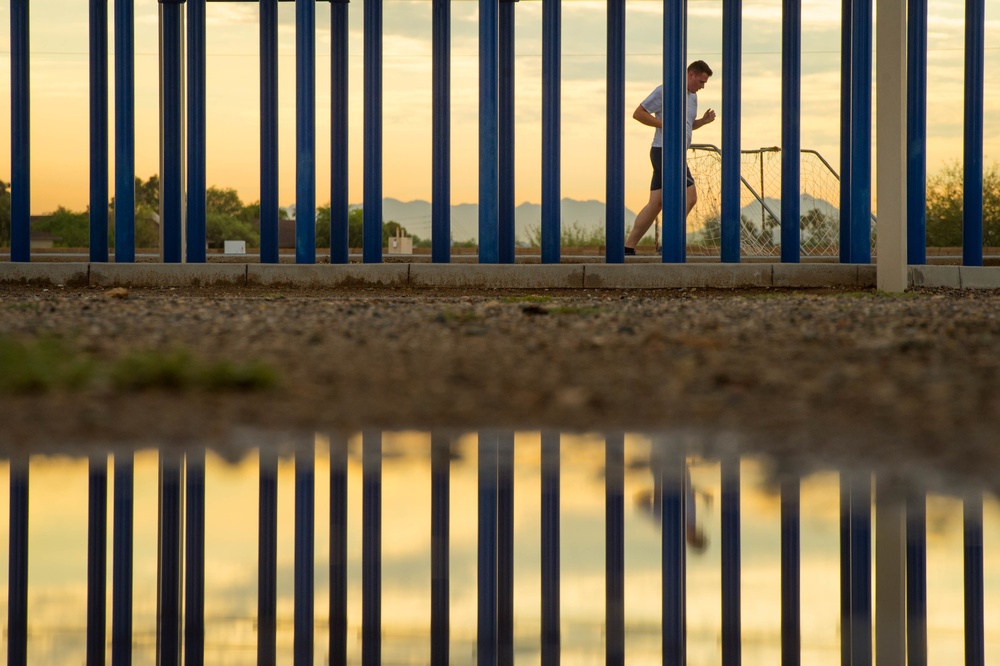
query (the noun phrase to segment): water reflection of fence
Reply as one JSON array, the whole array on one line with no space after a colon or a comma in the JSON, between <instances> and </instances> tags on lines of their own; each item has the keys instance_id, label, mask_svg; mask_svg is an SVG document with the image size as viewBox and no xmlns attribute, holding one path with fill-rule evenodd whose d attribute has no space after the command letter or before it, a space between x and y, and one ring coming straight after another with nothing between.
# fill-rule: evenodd
<instances>
[{"instance_id":1,"label":"water reflection of fence","mask_svg":"<svg viewBox=\"0 0 1000 666\"><path fill-rule=\"evenodd\" d=\"M926 525L923 500L902 503L879 478L867 473L842 473L840 493L841 646L843 664L873 664L872 586L875 582L878 663L927 664ZM160 454L157 577L157 663L203 664L205 648L205 452L165 451ZM481 431L478 440L477 659L480 664L508 664L514 661L514 433ZM684 449L665 442L653 443L661 464L651 465L661 521L662 662L686 663L686 531L688 492ZM382 663L382 433L368 430L362 435L362 664ZM609 434L604 445L605 531L605 662L625 664L625 435ZM560 597L560 434L541 433L540 663L559 663L562 643ZM450 534L452 437L435 433L431 438L431 545L430 664L450 663ZM310 448L295 454L294 563L294 664L314 664L315 594L315 458ZM114 455L111 664L129 664L132 656L133 460L120 452ZM275 450L261 450L259 466L257 664L276 662L278 513L278 459ZM721 458L721 525L722 664L741 663L741 461L734 455ZM348 662L347 551L347 443L330 442L329 664ZM8 664L28 663L28 458L11 460L8 607ZM106 663L107 457L94 454L89 469L87 664ZM803 650L800 605L800 481L786 476L780 485L781 663L799 663ZM964 505L965 664L985 664L983 524L982 496L967 496Z\"/></svg>"}]
</instances>

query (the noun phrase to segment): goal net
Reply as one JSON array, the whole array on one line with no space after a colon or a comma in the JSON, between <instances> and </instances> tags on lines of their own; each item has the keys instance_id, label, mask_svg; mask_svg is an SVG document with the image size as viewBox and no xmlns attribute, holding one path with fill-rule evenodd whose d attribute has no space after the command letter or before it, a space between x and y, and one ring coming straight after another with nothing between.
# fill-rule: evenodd
<instances>
[{"instance_id":1,"label":"goal net","mask_svg":"<svg viewBox=\"0 0 1000 666\"><path fill-rule=\"evenodd\" d=\"M741 151L740 217L741 256L779 256L781 244L781 148L774 147ZM839 212L840 180L830 164L816 151L802 150L800 154L800 255L806 257L839 257L840 233L840 216ZM721 244L720 205L721 197L721 153L717 147L706 144L692 144L688 156L688 165L697 184L698 200L687 221L688 252L701 255L719 255ZM875 220L872 216L872 251L874 255Z\"/></svg>"}]
</instances>

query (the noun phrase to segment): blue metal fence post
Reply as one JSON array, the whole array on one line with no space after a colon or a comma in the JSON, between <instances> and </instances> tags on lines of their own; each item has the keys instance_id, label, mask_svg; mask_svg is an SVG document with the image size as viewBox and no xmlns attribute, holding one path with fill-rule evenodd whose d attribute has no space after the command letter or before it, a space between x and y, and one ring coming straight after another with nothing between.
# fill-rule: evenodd
<instances>
[{"instance_id":1,"label":"blue metal fence post","mask_svg":"<svg viewBox=\"0 0 1000 666\"><path fill-rule=\"evenodd\" d=\"M741 93L742 71L741 59L742 47L742 0L723 0L723 70L724 76L722 84L722 174L720 212L721 236L721 261L725 263L739 263L741 252L741 213L740 208L741 174L741 116L742 112Z\"/></svg>"},{"instance_id":2,"label":"blue metal fence post","mask_svg":"<svg viewBox=\"0 0 1000 666\"><path fill-rule=\"evenodd\" d=\"M28 560L29 461L27 456L18 456L10 460L9 503L9 522L7 644L7 662L9 666L26 666L27 662Z\"/></svg>"},{"instance_id":3,"label":"blue metal fence post","mask_svg":"<svg viewBox=\"0 0 1000 666\"><path fill-rule=\"evenodd\" d=\"M606 640L605 661L608 666L624 666L625 660L624 579L624 436L621 432L606 435L605 450L605 491L606 495L605 512L605 546Z\"/></svg>"},{"instance_id":4,"label":"blue metal fence post","mask_svg":"<svg viewBox=\"0 0 1000 666\"><path fill-rule=\"evenodd\" d=\"M112 588L112 666L130 666L132 662L133 538L134 490L133 455L129 453L116 453L114 457L114 473L113 502L114 506Z\"/></svg>"},{"instance_id":5,"label":"blue metal fence post","mask_svg":"<svg viewBox=\"0 0 1000 666\"><path fill-rule=\"evenodd\" d=\"M479 0L479 192L478 211L479 233L479 264L499 263L499 252L498 205L499 201L499 151L498 142L499 120L498 9L499 0Z\"/></svg>"},{"instance_id":6,"label":"blue metal fence post","mask_svg":"<svg viewBox=\"0 0 1000 666\"><path fill-rule=\"evenodd\" d=\"M927 74L927 0L907 0L907 70L908 76L907 119L907 260L909 264L920 265L926 263L926 134Z\"/></svg>"},{"instance_id":7,"label":"blue metal fence post","mask_svg":"<svg viewBox=\"0 0 1000 666\"><path fill-rule=\"evenodd\" d=\"M784 479L781 485L781 630L782 657L781 662L783 666L792 666L801 663L800 571L800 487L798 478Z\"/></svg>"},{"instance_id":8,"label":"blue metal fence post","mask_svg":"<svg viewBox=\"0 0 1000 666\"><path fill-rule=\"evenodd\" d=\"M381 578L382 562L381 558L382 500L382 431L363 431L363 487L362 584L362 663L366 666L378 666L381 662Z\"/></svg>"},{"instance_id":9,"label":"blue metal fence post","mask_svg":"<svg viewBox=\"0 0 1000 666\"><path fill-rule=\"evenodd\" d=\"M347 599L348 557L347 545L348 537L348 480L347 476L348 448L347 442L340 435L332 438L330 452L330 640L329 660L331 664L347 663L347 634L348 622Z\"/></svg>"},{"instance_id":10,"label":"blue metal fence post","mask_svg":"<svg viewBox=\"0 0 1000 666\"><path fill-rule=\"evenodd\" d=\"M498 167L498 259L500 263L511 264L515 262L515 180L514 176L515 168L515 33L514 8L516 0L500 0L498 11Z\"/></svg>"},{"instance_id":11,"label":"blue metal fence post","mask_svg":"<svg viewBox=\"0 0 1000 666\"><path fill-rule=\"evenodd\" d=\"M450 218L451 198L450 177L451 123L450 104L450 60L451 56L450 41L450 0L432 0L432 79L433 83L432 156L432 262L437 263L449 263L451 248L451 227Z\"/></svg>"},{"instance_id":12,"label":"blue metal fence post","mask_svg":"<svg viewBox=\"0 0 1000 666\"><path fill-rule=\"evenodd\" d=\"M184 644L185 666L200 666L204 665L205 634L205 449L196 448L188 452L186 462L186 522L184 539L186 554L185 566L184 631Z\"/></svg>"},{"instance_id":13,"label":"blue metal fence post","mask_svg":"<svg viewBox=\"0 0 1000 666\"><path fill-rule=\"evenodd\" d=\"M297 666L309 666L313 663L314 631L314 558L315 536L315 464L313 446L302 444L302 450L297 451L295 457L295 537L294 560L294 620L293 663Z\"/></svg>"},{"instance_id":14,"label":"blue metal fence post","mask_svg":"<svg viewBox=\"0 0 1000 666\"><path fill-rule=\"evenodd\" d=\"M660 489L661 542L662 626L662 656L664 664L686 664L686 563L685 536L686 528L685 495L686 462L684 453L674 441L654 441L651 456L652 471ZM654 491L654 501L658 500Z\"/></svg>"},{"instance_id":15,"label":"blue metal fence post","mask_svg":"<svg viewBox=\"0 0 1000 666\"><path fill-rule=\"evenodd\" d=\"M183 463L181 454L174 452L161 452L159 474L159 533L157 590L157 663L166 666L179 666L181 659L181 634L182 594L181 585L182 557L182 489L181 480Z\"/></svg>"},{"instance_id":16,"label":"blue metal fence post","mask_svg":"<svg viewBox=\"0 0 1000 666\"><path fill-rule=\"evenodd\" d=\"M260 226L260 263L279 263L279 223L280 216L278 194L279 181L278 160L279 146L278 125L278 0L259 0L260 85Z\"/></svg>"},{"instance_id":17,"label":"blue metal fence post","mask_svg":"<svg viewBox=\"0 0 1000 666\"><path fill-rule=\"evenodd\" d=\"M363 233L363 262L368 263L380 263L382 259L382 99L382 0L365 0L364 5L364 138Z\"/></svg>"},{"instance_id":18,"label":"blue metal fence post","mask_svg":"<svg viewBox=\"0 0 1000 666\"><path fill-rule=\"evenodd\" d=\"M20 262L30 261L30 195L31 191L30 164L30 47L29 0L10 0L11 118L11 261Z\"/></svg>"},{"instance_id":19,"label":"blue metal fence post","mask_svg":"<svg viewBox=\"0 0 1000 666\"><path fill-rule=\"evenodd\" d=\"M985 0L966 0L965 25L965 90L964 113L963 186L963 265L983 266L983 148L984 114L984 48Z\"/></svg>"},{"instance_id":20,"label":"blue metal fence post","mask_svg":"<svg viewBox=\"0 0 1000 666\"><path fill-rule=\"evenodd\" d=\"M115 202L114 219L115 227L114 258L116 263L135 262L135 140L134 11L134 0L115 0L114 10L115 76Z\"/></svg>"},{"instance_id":21,"label":"blue metal fence post","mask_svg":"<svg viewBox=\"0 0 1000 666\"><path fill-rule=\"evenodd\" d=\"M277 511L278 507L277 490L277 455L273 450L261 448L259 452L258 540L257 663L263 666L276 663L276 590L277 568Z\"/></svg>"},{"instance_id":22,"label":"blue metal fence post","mask_svg":"<svg viewBox=\"0 0 1000 666\"><path fill-rule=\"evenodd\" d=\"M732 454L721 459L721 553L722 633L722 666L739 666L742 657L741 642L741 516L740 508L741 486L740 459Z\"/></svg>"},{"instance_id":23,"label":"blue metal fence post","mask_svg":"<svg viewBox=\"0 0 1000 666\"><path fill-rule=\"evenodd\" d=\"M906 598L907 608L906 626L907 630L907 660L909 666L927 666L927 600L926 577L926 498L915 494L907 500L906 534L907 548L906 562L907 588Z\"/></svg>"},{"instance_id":24,"label":"blue metal fence post","mask_svg":"<svg viewBox=\"0 0 1000 666\"><path fill-rule=\"evenodd\" d=\"M606 231L606 249L605 263L624 263L625 222L624 182L625 68L625 0L607 0L607 39L606 158Z\"/></svg>"},{"instance_id":25,"label":"blue metal fence post","mask_svg":"<svg viewBox=\"0 0 1000 666\"><path fill-rule=\"evenodd\" d=\"M560 433L544 430L541 435L541 620L541 665L546 666L556 665L560 662L561 646L560 615L560 593L561 589L560 558Z\"/></svg>"},{"instance_id":26,"label":"blue metal fence post","mask_svg":"<svg viewBox=\"0 0 1000 666\"><path fill-rule=\"evenodd\" d=\"M89 241L89 257L92 262L108 262L109 221L108 208L108 171L109 167L108 128L108 29L107 0L89 0L89 12L90 136Z\"/></svg>"},{"instance_id":27,"label":"blue metal fence post","mask_svg":"<svg viewBox=\"0 0 1000 666\"><path fill-rule=\"evenodd\" d=\"M183 45L181 4L184 0L160 0L161 48L161 135L160 160L162 165L160 210L161 218L161 254L164 263L180 263L183 259L183 155L183 124L182 59Z\"/></svg>"},{"instance_id":28,"label":"blue metal fence post","mask_svg":"<svg viewBox=\"0 0 1000 666\"><path fill-rule=\"evenodd\" d=\"M850 259L851 263L871 263L871 169L872 45L872 0L856 0L852 12L851 85L851 136L850 201L851 229L850 240L851 244Z\"/></svg>"},{"instance_id":29,"label":"blue metal fence post","mask_svg":"<svg viewBox=\"0 0 1000 666\"><path fill-rule=\"evenodd\" d=\"M106 630L107 550L107 469L108 461L106 456L92 455L89 460L88 545L87 630L87 664L104 664L106 659Z\"/></svg>"},{"instance_id":30,"label":"blue metal fence post","mask_svg":"<svg viewBox=\"0 0 1000 666\"><path fill-rule=\"evenodd\" d=\"M316 259L316 140L315 136L316 116L315 89L315 0L295 0L296 18L296 206L296 264L314 264Z\"/></svg>"},{"instance_id":31,"label":"blue metal fence post","mask_svg":"<svg viewBox=\"0 0 1000 666\"><path fill-rule=\"evenodd\" d=\"M801 0L783 0L782 24L782 94L781 127L782 141L781 164L781 262L786 263L798 263L800 259L800 157L801 97Z\"/></svg>"},{"instance_id":32,"label":"blue metal fence post","mask_svg":"<svg viewBox=\"0 0 1000 666\"><path fill-rule=\"evenodd\" d=\"M450 583L449 571L450 535L450 478L451 444L449 437L432 431L431 438L432 492L431 555L431 664L448 664L450 659L450 618L449 605Z\"/></svg>"},{"instance_id":33,"label":"blue metal fence post","mask_svg":"<svg viewBox=\"0 0 1000 666\"><path fill-rule=\"evenodd\" d=\"M682 263L686 261L686 197L685 134L687 89L686 84L686 0L672 1L664 0L663 19L663 149L663 206L662 210L663 230L662 261L666 263Z\"/></svg>"},{"instance_id":34,"label":"blue metal fence post","mask_svg":"<svg viewBox=\"0 0 1000 666\"><path fill-rule=\"evenodd\" d=\"M497 523L498 489L497 483L498 465L497 437L495 433L480 432L478 444L478 497L477 578L477 663L482 666L497 666Z\"/></svg>"},{"instance_id":35,"label":"blue metal fence post","mask_svg":"<svg viewBox=\"0 0 1000 666\"><path fill-rule=\"evenodd\" d=\"M514 432L505 430L498 435L497 514L497 625L498 661L499 666L511 666L514 662Z\"/></svg>"},{"instance_id":36,"label":"blue metal fence post","mask_svg":"<svg viewBox=\"0 0 1000 666\"><path fill-rule=\"evenodd\" d=\"M349 260L349 203L348 199L349 169L348 165L349 133L348 91L349 77L349 47L348 0L336 0L331 3L331 146L330 263L346 264Z\"/></svg>"},{"instance_id":37,"label":"blue metal fence post","mask_svg":"<svg viewBox=\"0 0 1000 666\"><path fill-rule=\"evenodd\" d=\"M541 263L560 263L561 211L560 191L561 159L561 0L542 0L543 10L542 43L542 174L541 231Z\"/></svg>"},{"instance_id":38,"label":"blue metal fence post","mask_svg":"<svg viewBox=\"0 0 1000 666\"><path fill-rule=\"evenodd\" d=\"M187 129L187 179L186 258L189 263L206 263L207 226L206 197L207 178L206 91L207 69L206 36L206 0L188 0L187 5Z\"/></svg>"},{"instance_id":39,"label":"blue metal fence post","mask_svg":"<svg viewBox=\"0 0 1000 666\"><path fill-rule=\"evenodd\" d=\"M839 220L839 259L841 263L853 263L852 254L852 186L853 182L852 169L852 123L853 115L851 74L853 70L852 40L853 22L853 0L841 0L841 28L840 143Z\"/></svg>"},{"instance_id":40,"label":"blue metal fence post","mask_svg":"<svg viewBox=\"0 0 1000 666\"><path fill-rule=\"evenodd\" d=\"M978 493L965 497L963 509L964 539L964 614L965 636L965 666L985 666L984 600L983 508L982 495Z\"/></svg>"}]
</instances>

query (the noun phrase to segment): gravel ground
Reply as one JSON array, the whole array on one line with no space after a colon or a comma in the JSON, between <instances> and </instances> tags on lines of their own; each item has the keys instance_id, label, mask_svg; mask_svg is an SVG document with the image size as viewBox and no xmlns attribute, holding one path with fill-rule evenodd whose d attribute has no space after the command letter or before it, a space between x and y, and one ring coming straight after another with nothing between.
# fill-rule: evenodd
<instances>
[{"instance_id":1,"label":"gravel ground","mask_svg":"<svg viewBox=\"0 0 1000 666\"><path fill-rule=\"evenodd\" d=\"M388 290L140 289L48 289L0 286L0 339L30 340L45 333L60 337L75 354L109 364L135 351L184 349L205 362L260 360L275 369L281 382L269 390L148 389L128 392L97 381L83 388L1 394L0 448L7 453L89 444L204 443L225 447L248 431L379 428L499 428L701 433L707 441L733 441L774 454L778 460L808 459L930 469L997 489L1000 466L1000 292L923 290L892 297L869 291L808 290L498 291L468 293Z\"/></svg>"}]
</instances>

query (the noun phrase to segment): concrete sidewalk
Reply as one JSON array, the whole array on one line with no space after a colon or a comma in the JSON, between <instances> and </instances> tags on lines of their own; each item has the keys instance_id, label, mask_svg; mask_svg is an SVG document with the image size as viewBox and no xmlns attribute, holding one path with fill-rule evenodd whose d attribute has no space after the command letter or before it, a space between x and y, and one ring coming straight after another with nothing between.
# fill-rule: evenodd
<instances>
[{"instance_id":1,"label":"concrete sidewalk","mask_svg":"<svg viewBox=\"0 0 1000 666\"><path fill-rule=\"evenodd\" d=\"M668 264L656 263L594 264L522 264L506 265L398 263L332 265L246 264L195 264L52 262L0 262L0 283L40 286L151 287L261 286L322 288L379 287L454 289L572 289L773 288L873 288L876 284L876 266L870 265L815 263ZM908 267L908 286L983 289L1000 288L1000 267L983 267L922 265Z\"/></svg>"}]
</instances>

